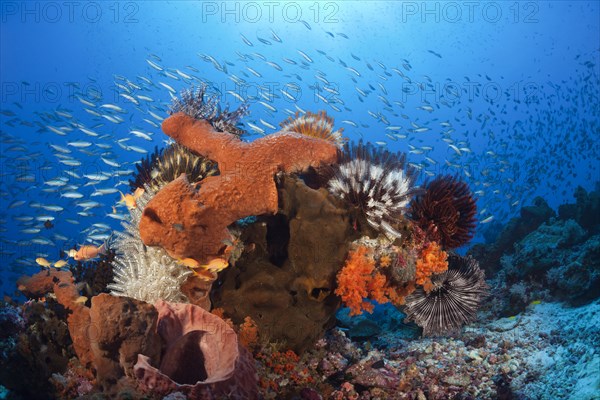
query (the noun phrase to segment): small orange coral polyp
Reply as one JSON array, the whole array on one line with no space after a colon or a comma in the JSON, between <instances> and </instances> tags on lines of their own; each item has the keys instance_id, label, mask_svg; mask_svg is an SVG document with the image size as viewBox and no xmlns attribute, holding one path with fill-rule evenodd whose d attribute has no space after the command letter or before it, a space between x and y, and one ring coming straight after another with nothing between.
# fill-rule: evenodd
<instances>
[{"instance_id":1,"label":"small orange coral polyp","mask_svg":"<svg viewBox=\"0 0 600 400\"><path fill-rule=\"evenodd\" d=\"M381 256L379 260L379 265L382 267L388 267L391 265L392 261L392 259L390 255L389 254L385 254Z\"/></svg>"}]
</instances>

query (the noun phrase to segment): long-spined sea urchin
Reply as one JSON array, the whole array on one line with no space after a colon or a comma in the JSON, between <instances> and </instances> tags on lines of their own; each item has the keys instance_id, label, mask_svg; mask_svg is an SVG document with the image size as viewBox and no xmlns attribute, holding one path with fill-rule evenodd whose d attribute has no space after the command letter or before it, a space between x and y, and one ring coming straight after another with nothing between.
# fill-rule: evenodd
<instances>
[{"instance_id":1,"label":"long-spined sea urchin","mask_svg":"<svg viewBox=\"0 0 600 400\"><path fill-rule=\"evenodd\" d=\"M416 177L415 170L405 164L405 154L393 153L383 149L379 149L370 144L357 143L359 144L346 144L339 164L333 168L333 177L329 181L329 189L331 193L347 202L354 210L363 215L370 226L387 236L391 241L401 236L396 227L401 219L410 200L419 191L414 185Z\"/></svg>"},{"instance_id":2,"label":"long-spined sea urchin","mask_svg":"<svg viewBox=\"0 0 600 400\"><path fill-rule=\"evenodd\" d=\"M428 293L421 287L417 287L405 300L404 311L407 315L407 321L413 321L423 328L423 336L439 335L457 331L464 325L475 320L478 307L488 291L488 286L485 281L484 272L480 269L476 260L471 257L462 257L451 253L448 257L448 270L431 278L433 287Z\"/></svg>"}]
</instances>

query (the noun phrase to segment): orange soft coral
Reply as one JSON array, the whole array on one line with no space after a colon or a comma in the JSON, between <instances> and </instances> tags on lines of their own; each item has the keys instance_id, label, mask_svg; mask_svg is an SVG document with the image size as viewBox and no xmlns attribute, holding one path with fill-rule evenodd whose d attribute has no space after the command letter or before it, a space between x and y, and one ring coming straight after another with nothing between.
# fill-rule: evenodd
<instances>
[{"instance_id":1,"label":"orange soft coral","mask_svg":"<svg viewBox=\"0 0 600 400\"><path fill-rule=\"evenodd\" d=\"M441 246L436 242L431 242L422 249L420 256L417 260L416 271L416 284L422 285L425 291L428 292L432 289L432 284L430 279L432 275L441 273L447 270L448 266L447 257L447 253L441 249Z\"/></svg>"},{"instance_id":2,"label":"orange soft coral","mask_svg":"<svg viewBox=\"0 0 600 400\"><path fill-rule=\"evenodd\" d=\"M357 315L365 311L372 313L374 307L372 303L363 300L367 298L382 303L392 302L396 304L402 301L400 293L395 288L390 286L387 277L376 269L376 264L374 259L367 247L361 246L349 254L348 258L345 265L340 271L337 276L338 287L335 292L342 300L346 306L350 308L350 315Z\"/></svg>"},{"instance_id":3,"label":"orange soft coral","mask_svg":"<svg viewBox=\"0 0 600 400\"><path fill-rule=\"evenodd\" d=\"M363 310L372 312L373 306L370 302L362 300L368 297L369 293L368 287L373 278L372 274L375 268L375 262L373 258L368 255L368 248L361 246L350 253L344 267L340 271L337 276L338 287L334 292L341 297L346 306L350 308L350 315L356 315L361 314Z\"/></svg>"}]
</instances>

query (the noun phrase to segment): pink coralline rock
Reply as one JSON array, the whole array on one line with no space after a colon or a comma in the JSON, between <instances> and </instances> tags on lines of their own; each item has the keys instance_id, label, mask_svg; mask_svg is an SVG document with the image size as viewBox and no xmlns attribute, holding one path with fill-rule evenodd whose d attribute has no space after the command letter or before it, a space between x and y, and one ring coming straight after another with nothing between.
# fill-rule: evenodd
<instances>
[{"instance_id":1,"label":"pink coralline rock","mask_svg":"<svg viewBox=\"0 0 600 400\"><path fill-rule=\"evenodd\" d=\"M304 171L308 168L338 162L338 148L334 142L293 132L281 132L263 137L251 142L244 142L238 136L225 132L216 132L207 121L195 119L182 113L177 113L163 121L162 130L181 145L218 163L219 175L207 177L201 181L199 188L191 184L182 176L162 188L144 209L139 225L140 235L144 243L149 246L162 246L173 258L192 258L201 263L206 263L212 258L221 256L225 246L222 241L230 238L226 227L240 219L253 215L274 214L278 211L278 198L275 177L278 172L295 173Z\"/></svg>"},{"instance_id":2,"label":"pink coralline rock","mask_svg":"<svg viewBox=\"0 0 600 400\"><path fill-rule=\"evenodd\" d=\"M152 359L142 354L138 354L138 361L134 368L134 374L143 388L156 394L164 395L174 392L184 393L190 399L215 399L220 398L252 400L258 398L257 378L253 360L251 354L239 344L234 330L223 320L200 307L191 304L169 303L160 300L154 305L158 312L158 320L157 331L167 344L158 368L152 365Z\"/></svg>"}]
</instances>

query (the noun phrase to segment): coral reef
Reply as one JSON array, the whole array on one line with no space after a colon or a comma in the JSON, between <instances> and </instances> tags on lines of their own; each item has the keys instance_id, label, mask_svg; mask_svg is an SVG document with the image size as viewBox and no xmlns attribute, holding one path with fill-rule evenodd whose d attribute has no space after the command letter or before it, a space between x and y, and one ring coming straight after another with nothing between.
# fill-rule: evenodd
<instances>
[{"instance_id":1,"label":"coral reef","mask_svg":"<svg viewBox=\"0 0 600 400\"><path fill-rule=\"evenodd\" d=\"M48 270L42 271L30 277L21 277L17 282L18 289L26 296L32 298L41 298L52 292L56 299L56 301L68 311L67 322L70 336L73 342L73 348L81 363L86 366L91 364L92 358L89 347L89 337L87 329L90 327L89 310L80 299L80 294L71 272L67 271Z\"/></svg>"},{"instance_id":2,"label":"coral reef","mask_svg":"<svg viewBox=\"0 0 600 400\"><path fill-rule=\"evenodd\" d=\"M470 248L468 253L478 260L481 267L489 278L493 277L501 268L500 260L503 254L511 254L513 251L513 244L519 241L539 227L543 223L547 221L556 214L541 197L536 197L533 202L533 205L521 207L520 216L510 219L493 244L488 245L480 244L476 244Z\"/></svg>"},{"instance_id":3,"label":"coral reef","mask_svg":"<svg viewBox=\"0 0 600 400\"><path fill-rule=\"evenodd\" d=\"M377 341L359 343L349 340L343 331L335 328L311 350L298 357L294 354L266 351L258 357L263 397L267 399L292 398L320 398L303 396L321 394L323 399L392 399L397 400L434 399L567 398L595 399L595 389L600 382L597 372L600 359L592 347L600 326L589 322L600 310L600 303L596 302L580 308L565 308L558 304L541 304L530 307L525 314L516 319L503 318L486 321L452 338L419 339L404 337L403 328L381 332ZM573 376L580 377L575 382Z\"/></svg>"},{"instance_id":4,"label":"coral reef","mask_svg":"<svg viewBox=\"0 0 600 400\"><path fill-rule=\"evenodd\" d=\"M346 257L349 243L356 234L352 229L347 213L335 198L324 189L315 190L308 187L298 177L284 176L278 185L281 207L276 215L259 217L256 222L243 227L240 239L254 250L244 252L235 267L223 271L212 293L213 305L224 309L227 315L239 324L249 315L255 322L262 337L273 342L280 342L286 348L301 353L313 344L335 321L335 311L340 304L335 294L335 275Z\"/></svg>"},{"instance_id":5,"label":"coral reef","mask_svg":"<svg viewBox=\"0 0 600 400\"><path fill-rule=\"evenodd\" d=\"M238 346L236 333L221 319L192 304L172 304L159 300L155 307L147 303L130 298L101 294L92 298L90 308L73 301L71 296L60 294L60 290L75 291L74 285L70 281L70 273L61 274L62 282L56 277L44 272L21 282L22 291L29 293L42 293L39 288L48 289L48 281L55 285L50 289L64 306L73 307L73 303L81 305L74 319L72 314L68 320L70 334L76 345L75 350L83 368L94 372L93 377L86 378L93 386L93 390L115 395L124 388L130 387L135 391L139 380L142 390L152 389L154 394L159 393L167 394L176 391L189 393L192 397L227 395L231 398L246 399L256 398L256 378L251 356L245 348ZM66 358L60 358L65 362L62 368L53 368L50 372L58 373L53 380L55 387L62 393L73 391L75 386L81 390L82 378L86 373L72 369L67 371ZM151 364L159 365L160 369L154 368Z\"/></svg>"},{"instance_id":6,"label":"coral reef","mask_svg":"<svg viewBox=\"0 0 600 400\"><path fill-rule=\"evenodd\" d=\"M423 335L427 336L458 332L462 326L475 320L477 311L488 289L483 272L474 259L446 253L437 242L423 242L417 239L412 245L419 244L409 252L406 251L406 242L402 247L383 245L385 241L363 237L355 241L344 266L337 274L337 287L335 292L349 309L349 316L360 315L364 311L372 313L375 306L372 301L382 304L390 302L407 314L407 322L413 321L423 329ZM407 259L407 253L415 252L420 248L416 262ZM374 328L368 320L364 320L362 329Z\"/></svg>"},{"instance_id":7,"label":"coral reef","mask_svg":"<svg viewBox=\"0 0 600 400\"><path fill-rule=\"evenodd\" d=\"M569 256L559 250L570 248L579 244L585 239L586 235L585 231L573 220L561 221L555 221L551 220L539 227L520 241L515 243L512 261L515 267L515 271L518 277L537 275L545 272L551 268L561 265L564 261L562 256Z\"/></svg>"},{"instance_id":8,"label":"coral reef","mask_svg":"<svg viewBox=\"0 0 600 400\"><path fill-rule=\"evenodd\" d=\"M576 191L577 204L559 206L559 219L542 198L535 198L534 205L521 208L521 218L513 218L507 225L494 243L485 245L481 244L476 245L469 251L491 275L491 300L483 306L497 315L506 316L513 316L525 310L530 303L544 301L565 301L574 306L578 306L597 298L600 294L597 288L600 283L600 235L595 234L594 222L587 226L592 229L588 232L575 220L566 217L588 215L583 218L593 222L595 217L587 214L593 207L596 191L589 194L579 187Z\"/></svg>"},{"instance_id":9,"label":"coral reef","mask_svg":"<svg viewBox=\"0 0 600 400\"><path fill-rule=\"evenodd\" d=\"M494 301L488 305L500 315L509 316L522 312L530 302L542 300L546 301L559 300L566 301L573 305L579 305L599 297L600 293L597 288L600 283L600 235L590 236L573 220L557 220L553 218L525 237L514 244L514 254L503 254L501 261L502 268L493 279L492 284L494 288L492 292Z\"/></svg>"},{"instance_id":10,"label":"coral reef","mask_svg":"<svg viewBox=\"0 0 600 400\"><path fill-rule=\"evenodd\" d=\"M416 177L415 170L405 164L405 155L392 153L386 150L375 148L372 144L359 142L358 144L349 144L345 146L341 162L333 168L332 177L328 184L330 191L336 196L344 200L354 212L355 223L367 224L378 232L387 235L391 241L400 237L399 224L411 198L418 191L414 186Z\"/></svg>"},{"instance_id":11,"label":"coral reef","mask_svg":"<svg viewBox=\"0 0 600 400\"><path fill-rule=\"evenodd\" d=\"M422 327L425 335L452 333L460 337L462 325L473 320L486 286L476 261L448 253L449 249L465 243L471 237L475 203L465 184L447 176L433 181L426 192L415 186L416 171L405 163L405 157L361 142L340 148L345 140L325 113L298 115L283 122L281 131L246 143L240 136L244 134L240 119L246 112L246 105L235 111L221 110L216 96L208 96L204 85L175 99L161 129L177 142L146 157L138 167L138 176L130 182L136 193L121 196L131 214L107 254L94 263L80 263L70 271L50 268L18 282L20 292L31 298L24 308L43 316L37 323L32 316L25 325L9 324L4 339L7 357L37 369L48 398L222 399L418 398L426 394L431 399L452 397L464 390L477 397L476 387L487 379L489 395L493 380L487 370L438 374L430 369L438 360L420 366L419 349L403 352L421 331L396 309L404 307L408 318ZM510 392L513 375L503 369L495 384ZM435 213L413 213L414 221L404 217L411 198L422 193L412 206ZM571 271L562 283L585 288L583 279ZM333 329L337 315L350 336L363 344L352 343L341 329ZM574 239L563 246L580 245L579 230L565 229ZM375 314L353 321L348 319L364 311ZM37 361L26 350L38 351L46 359ZM44 346L43 341L52 339L61 347ZM470 343L482 348L486 340L473 339ZM113 283L107 284L107 273L113 272Z\"/></svg>"},{"instance_id":12,"label":"coral reef","mask_svg":"<svg viewBox=\"0 0 600 400\"><path fill-rule=\"evenodd\" d=\"M6 361L16 348L19 333L25 328L25 321L23 318L22 313L20 308L7 304L0 304L0 361Z\"/></svg>"},{"instance_id":13,"label":"coral reef","mask_svg":"<svg viewBox=\"0 0 600 400\"><path fill-rule=\"evenodd\" d=\"M446 249L452 249L460 247L468 243L473 237L476 226L476 202L467 184L451 176L447 175L436 178L427 184L424 193L418 196L412 201L410 209L410 216L427 234L430 239L438 242Z\"/></svg>"},{"instance_id":14,"label":"coral reef","mask_svg":"<svg viewBox=\"0 0 600 400\"><path fill-rule=\"evenodd\" d=\"M27 279L21 280L19 285L24 293L41 293L34 288L47 288L52 284L48 292L53 292L60 304L70 311L67 320L70 337L73 341L73 347L81 364L86 368L90 367L95 370L98 387L109 393L121 377L132 377L133 364L138 353L144 351L154 357L160 357L160 338L153 333L157 317L156 312L151 305L134 299L101 294L92 298L90 309L79 301L79 296L70 272L62 271L53 273L41 272ZM112 321L108 325L105 321ZM55 372L61 372L58 368Z\"/></svg>"},{"instance_id":15,"label":"coral reef","mask_svg":"<svg viewBox=\"0 0 600 400\"><path fill-rule=\"evenodd\" d=\"M574 196L576 200L576 204L564 204L558 207L558 217L563 220L574 219L582 228L591 233L600 233L600 182L597 182L595 190L588 193L580 185L575 189Z\"/></svg>"},{"instance_id":16,"label":"coral reef","mask_svg":"<svg viewBox=\"0 0 600 400\"><path fill-rule=\"evenodd\" d=\"M94 376L92 372L82 367L74 357L69 363L68 369L63 373L54 372L51 376L50 381L54 387L54 394L57 399L63 399L67 400L84 396L90 394L94 391Z\"/></svg>"},{"instance_id":17,"label":"coral reef","mask_svg":"<svg viewBox=\"0 0 600 400\"><path fill-rule=\"evenodd\" d=\"M315 371L309 368L310 367L301 361L301 357L291 350L283 352L269 349L265 349L263 352L259 352L256 357L260 367L260 386L262 390L264 398L290 398L299 391L298 388L304 388L313 386L317 380Z\"/></svg>"},{"instance_id":18,"label":"coral reef","mask_svg":"<svg viewBox=\"0 0 600 400\"><path fill-rule=\"evenodd\" d=\"M254 215L277 213L278 205L277 191L274 178L278 172L300 172L310 167L317 167L324 163L334 163L337 159L337 146L323 139L312 138L301 134L284 132L263 137L249 143L241 141L235 134L216 131L207 121L195 119L183 113L176 113L164 121L162 126L165 133L194 152L202 155L218 163L220 175L205 178L198 190L190 185L183 176L165 186L148 204L144 210L140 224L140 236L146 245L163 247L173 258L192 258L201 263L206 263L212 258L218 257L225 251L223 241L229 238L227 227L239 219Z\"/></svg>"},{"instance_id":19,"label":"coral reef","mask_svg":"<svg viewBox=\"0 0 600 400\"><path fill-rule=\"evenodd\" d=\"M53 373L66 371L69 358L74 356L64 314L64 309L51 298L46 302L31 301L18 308L10 306L3 308L0 318L2 342L2 354L0 358L0 382L9 390L21 396L7 398L24 398L34 400L44 400L53 398L49 379Z\"/></svg>"}]
</instances>

